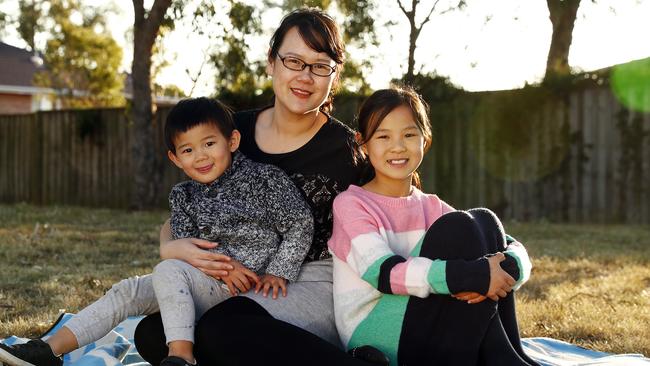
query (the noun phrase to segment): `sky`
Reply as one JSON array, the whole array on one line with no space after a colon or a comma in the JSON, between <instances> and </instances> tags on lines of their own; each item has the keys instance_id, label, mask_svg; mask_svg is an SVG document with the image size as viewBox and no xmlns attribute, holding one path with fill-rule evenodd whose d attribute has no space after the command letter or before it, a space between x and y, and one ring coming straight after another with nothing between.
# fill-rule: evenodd
<instances>
[{"instance_id":1,"label":"sky","mask_svg":"<svg viewBox=\"0 0 650 366\"><path fill-rule=\"evenodd\" d=\"M424 27L417 44L415 69L427 72L434 72L449 78L455 84L471 91L512 89L540 81L544 73L552 29L545 0L468 0L464 10L433 17ZM646 40L650 31L650 0L598 0L596 4L583 0L580 6L573 34L569 63L575 70L588 71L650 56L650 43ZM397 5L397 1L382 0L376 12L379 47L368 47L362 50L349 47L352 59L369 60L373 66L366 73L366 77L373 89L388 87L389 80L401 76L406 70L409 28L406 18ZM207 52L216 45L210 43L205 36L192 33L190 27L182 24L164 38L163 54L169 65L158 74L157 81L161 84L175 84L188 93L193 85L189 75L196 77ZM133 13L131 2L120 0L115 2L116 13L108 15L109 27L114 38L124 49L123 70L129 70L132 57L132 47L129 34ZM268 47L268 39L281 20L282 12L278 9L264 12L263 23L265 35L248 40L251 47L250 57L262 60ZM214 90L214 71L208 63L204 65L193 92L193 96L213 94ZM425 16L434 0L422 0L418 8L418 22ZM18 46L25 45L10 31L3 41ZM450 1L441 0L437 9L443 10ZM262 7L262 0L248 0L251 4ZM12 11L11 4L3 1L4 11ZM100 4L106 1L85 0L85 3ZM396 25L386 26L387 21L393 21Z\"/></svg>"}]
</instances>

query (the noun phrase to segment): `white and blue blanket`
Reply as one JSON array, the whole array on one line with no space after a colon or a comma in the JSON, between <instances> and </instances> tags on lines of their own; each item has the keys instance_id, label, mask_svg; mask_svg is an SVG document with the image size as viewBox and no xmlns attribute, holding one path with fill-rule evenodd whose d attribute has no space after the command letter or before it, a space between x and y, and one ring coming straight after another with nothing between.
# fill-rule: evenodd
<instances>
[{"instance_id":1,"label":"white and blue blanket","mask_svg":"<svg viewBox=\"0 0 650 366\"><path fill-rule=\"evenodd\" d=\"M549 338L527 338L522 340L526 353L543 366L592 366L599 365L650 366L650 359L638 354L624 354L616 355L589 350L564 342ZM132 317L121 323L109 334L100 340L65 356L64 361L64 366L143 366L148 365L138 354L133 345L133 335L138 322L143 317ZM73 314L64 314L53 328L48 331L44 337L54 332L70 318ZM0 341L6 344L24 343L28 339L10 337Z\"/></svg>"}]
</instances>

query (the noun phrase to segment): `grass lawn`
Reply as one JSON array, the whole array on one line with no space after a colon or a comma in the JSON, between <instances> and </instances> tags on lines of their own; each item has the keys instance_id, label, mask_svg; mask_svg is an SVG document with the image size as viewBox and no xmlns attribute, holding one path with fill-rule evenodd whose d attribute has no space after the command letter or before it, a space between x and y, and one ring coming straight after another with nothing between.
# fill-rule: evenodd
<instances>
[{"instance_id":1,"label":"grass lawn","mask_svg":"<svg viewBox=\"0 0 650 366\"><path fill-rule=\"evenodd\" d=\"M0 205L0 339L9 335L35 336L46 330L62 309L74 313L103 294L114 282L132 275L149 273L158 260L157 238L159 227L168 214L164 212L137 212L69 207L39 207L27 205ZM642 353L650 357L650 226L630 226L564 225L545 223L506 223L507 231L525 244L534 263L532 279L518 292L517 308L522 336L527 337L553 337L596 350L618 353Z\"/></svg>"}]
</instances>

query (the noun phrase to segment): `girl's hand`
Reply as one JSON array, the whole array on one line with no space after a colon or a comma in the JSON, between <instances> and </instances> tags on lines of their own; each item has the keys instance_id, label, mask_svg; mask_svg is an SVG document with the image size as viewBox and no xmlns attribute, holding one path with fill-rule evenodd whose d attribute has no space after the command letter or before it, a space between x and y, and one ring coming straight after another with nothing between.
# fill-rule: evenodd
<instances>
[{"instance_id":1,"label":"girl's hand","mask_svg":"<svg viewBox=\"0 0 650 366\"><path fill-rule=\"evenodd\" d=\"M508 292L510 292L515 282L514 278L501 268L500 263L505 260L505 254L499 252L494 255L487 258L488 260L490 271L490 282L488 291L485 296L497 302L501 298L506 297Z\"/></svg>"},{"instance_id":2,"label":"girl's hand","mask_svg":"<svg viewBox=\"0 0 650 366\"><path fill-rule=\"evenodd\" d=\"M282 289L282 296L285 297L287 296L286 281L284 278L269 274L265 274L257 285L254 293L259 293L260 290L263 289L263 296L267 297L270 289L273 288L272 297L273 299L277 299L279 290Z\"/></svg>"},{"instance_id":3,"label":"girl's hand","mask_svg":"<svg viewBox=\"0 0 650 366\"><path fill-rule=\"evenodd\" d=\"M481 302L485 300L487 297L476 292L463 292L456 294L452 295L452 297L456 299L461 301L465 301L469 304L476 304Z\"/></svg>"},{"instance_id":4,"label":"girl's hand","mask_svg":"<svg viewBox=\"0 0 650 366\"><path fill-rule=\"evenodd\" d=\"M177 259L185 261L200 270L207 275L219 279L227 274L235 268L230 264L231 258L225 255L211 252L205 249L210 249L214 248L219 244L196 238L184 238L182 239L173 240L161 243L160 254L162 259Z\"/></svg>"}]
</instances>

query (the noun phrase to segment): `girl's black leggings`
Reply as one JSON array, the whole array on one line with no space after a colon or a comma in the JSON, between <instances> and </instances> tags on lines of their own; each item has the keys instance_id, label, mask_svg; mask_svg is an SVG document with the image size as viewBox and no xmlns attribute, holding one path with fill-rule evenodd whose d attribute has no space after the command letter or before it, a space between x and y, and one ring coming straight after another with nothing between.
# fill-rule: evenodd
<instances>
[{"instance_id":1,"label":"girl's black leggings","mask_svg":"<svg viewBox=\"0 0 650 366\"><path fill-rule=\"evenodd\" d=\"M515 313L514 297L511 293L497 303L488 299L478 304L470 305L446 295L432 295L424 299L410 297L400 339L398 357L400 365L536 365L522 350ZM243 297L233 297L207 311L198 323L195 336L195 355L200 365L225 365L229 366L266 364L291 365L370 365L365 362L353 358L338 347L300 328L274 318L253 300ZM435 259L459 259L474 260L488 254L504 250L506 244L501 224L496 216L488 209L474 209L467 211L457 211L444 215L431 226L425 235L420 256ZM135 331L135 344L142 357L153 365L157 365L168 354L160 314L152 314L143 319ZM519 275L514 259L508 257L501 266L516 279Z\"/></svg>"}]
</instances>

